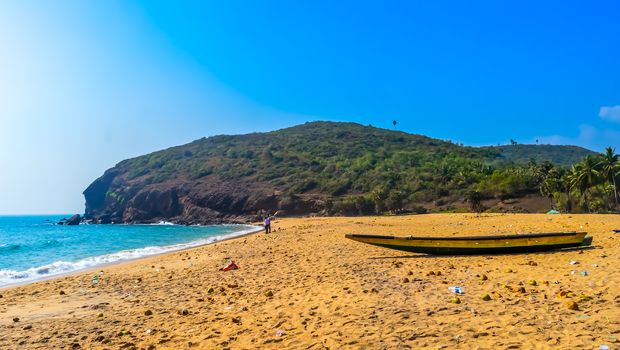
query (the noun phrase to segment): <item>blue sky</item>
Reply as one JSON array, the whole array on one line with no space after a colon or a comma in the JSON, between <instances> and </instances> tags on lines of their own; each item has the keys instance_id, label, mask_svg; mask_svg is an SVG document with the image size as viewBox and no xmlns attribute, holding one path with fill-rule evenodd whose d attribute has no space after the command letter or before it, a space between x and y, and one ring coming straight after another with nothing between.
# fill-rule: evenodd
<instances>
[{"instance_id":1,"label":"blue sky","mask_svg":"<svg viewBox=\"0 0 620 350\"><path fill-rule=\"evenodd\" d=\"M0 1L0 214L83 212L82 189L120 160L211 135L272 130L312 120L352 121L389 128L395 118L401 130L474 145L506 143L512 138L521 143L575 144L601 151L607 144L620 149L620 22L616 21L620 6L613 2L487 1L459 2L435 1L370 2L350 1L190 1Z\"/></svg>"}]
</instances>

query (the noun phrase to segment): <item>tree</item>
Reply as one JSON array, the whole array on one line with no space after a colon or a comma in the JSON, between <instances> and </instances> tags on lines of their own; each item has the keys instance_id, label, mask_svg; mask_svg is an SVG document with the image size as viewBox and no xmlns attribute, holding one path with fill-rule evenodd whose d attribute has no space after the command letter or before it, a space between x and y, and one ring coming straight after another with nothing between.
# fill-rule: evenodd
<instances>
[{"instance_id":1,"label":"tree","mask_svg":"<svg viewBox=\"0 0 620 350\"><path fill-rule=\"evenodd\" d=\"M478 214L482 212L484 208L481 202L483 197L481 193L477 191L470 191L467 196L467 200L470 204L470 207L472 211Z\"/></svg>"},{"instance_id":2,"label":"tree","mask_svg":"<svg viewBox=\"0 0 620 350\"><path fill-rule=\"evenodd\" d=\"M440 183L441 184L445 186L452 178L452 170L450 166L449 162L443 161L436 169L436 174Z\"/></svg>"},{"instance_id":3,"label":"tree","mask_svg":"<svg viewBox=\"0 0 620 350\"><path fill-rule=\"evenodd\" d=\"M604 154L600 158L598 165L602 177L604 177L613 187L616 208L619 202L616 182L616 178L620 173L620 168L619 155L615 153L615 148L607 147Z\"/></svg>"},{"instance_id":4,"label":"tree","mask_svg":"<svg viewBox=\"0 0 620 350\"><path fill-rule=\"evenodd\" d=\"M388 210L394 213L396 213L402 209L405 197L405 194L401 191L396 191L392 190L394 191L390 191L388 196L386 200L385 201L385 205Z\"/></svg>"},{"instance_id":5,"label":"tree","mask_svg":"<svg viewBox=\"0 0 620 350\"><path fill-rule=\"evenodd\" d=\"M367 215L373 213L375 207L374 203L370 198L363 196L357 196L355 199L355 206L359 215Z\"/></svg>"},{"instance_id":6,"label":"tree","mask_svg":"<svg viewBox=\"0 0 620 350\"><path fill-rule=\"evenodd\" d=\"M595 157L588 155L579 163L573 166L570 177L570 184L572 189L576 190L581 194L586 211L590 211L589 205L588 190L593 186L597 184L599 175L597 168L598 163Z\"/></svg>"},{"instance_id":7,"label":"tree","mask_svg":"<svg viewBox=\"0 0 620 350\"><path fill-rule=\"evenodd\" d=\"M548 197L553 208L553 200L555 197L557 192L562 192L563 188L563 184L561 178L561 171L556 168L551 168L546 174L543 181L540 184L540 193L544 196Z\"/></svg>"},{"instance_id":8,"label":"tree","mask_svg":"<svg viewBox=\"0 0 620 350\"><path fill-rule=\"evenodd\" d=\"M370 196L370 197L374 203L376 212L379 213L384 212L386 208L386 199L388 198L389 190L386 186L377 186L371 191Z\"/></svg>"},{"instance_id":9,"label":"tree","mask_svg":"<svg viewBox=\"0 0 620 350\"><path fill-rule=\"evenodd\" d=\"M571 195L572 189L571 185L573 176L573 169L571 169L560 179L560 185L565 195L565 203L563 200L563 205L567 213L571 213L573 204ZM559 197L558 195L554 197Z\"/></svg>"},{"instance_id":10,"label":"tree","mask_svg":"<svg viewBox=\"0 0 620 350\"><path fill-rule=\"evenodd\" d=\"M549 175L551 171L555 169L553 164L550 161L546 160L540 164L540 165L536 163L534 159L531 159L529 169L531 173L539 184L543 182Z\"/></svg>"}]
</instances>

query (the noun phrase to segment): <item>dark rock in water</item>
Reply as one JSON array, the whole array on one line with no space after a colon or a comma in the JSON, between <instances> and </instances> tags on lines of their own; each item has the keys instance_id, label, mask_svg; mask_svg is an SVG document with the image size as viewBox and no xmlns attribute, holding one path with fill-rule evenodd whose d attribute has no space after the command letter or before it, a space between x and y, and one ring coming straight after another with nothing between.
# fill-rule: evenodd
<instances>
[{"instance_id":1,"label":"dark rock in water","mask_svg":"<svg viewBox=\"0 0 620 350\"><path fill-rule=\"evenodd\" d=\"M79 224L81 220L81 216L79 214L75 214L64 222L64 225L79 225Z\"/></svg>"},{"instance_id":2,"label":"dark rock in water","mask_svg":"<svg viewBox=\"0 0 620 350\"><path fill-rule=\"evenodd\" d=\"M98 219L98 223L101 224L111 224L111 216L108 214L104 215L101 215Z\"/></svg>"}]
</instances>

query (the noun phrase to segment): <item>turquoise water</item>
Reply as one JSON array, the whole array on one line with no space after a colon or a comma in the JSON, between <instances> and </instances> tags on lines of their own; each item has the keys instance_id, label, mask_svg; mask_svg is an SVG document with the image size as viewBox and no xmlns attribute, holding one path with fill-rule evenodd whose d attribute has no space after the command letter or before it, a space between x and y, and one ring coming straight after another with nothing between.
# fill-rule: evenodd
<instances>
[{"instance_id":1,"label":"turquoise water","mask_svg":"<svg viewBox=\"0 0 620 350\"><path fill-rule=\"evenodd\" d=\"M158 225L89 225L69 226L55 225L61 218L70 216L49 215L51 216L0 216L0 287L18 283L29 282L56 275L88 268L104 264L177 250L208 243L258 230L255 226L243 225L184 226L163 223Z\"/></svg>"}]
</instances>

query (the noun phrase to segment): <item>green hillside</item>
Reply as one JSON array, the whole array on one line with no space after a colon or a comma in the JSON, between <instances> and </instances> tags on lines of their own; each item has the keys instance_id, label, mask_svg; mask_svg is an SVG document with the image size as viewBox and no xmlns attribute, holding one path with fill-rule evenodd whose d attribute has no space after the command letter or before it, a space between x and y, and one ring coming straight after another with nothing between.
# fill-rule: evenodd
<instances>
[{"instance_id":1,"label":"green hillside","mask_svg":"<svg viewBox=\"0 0 620 350\"><path fill-rule=\"evenodd\" d=\"M591 151L571 146L538 146L466 147L424 136L349 123L313 122L273 132L231 136L214 136L121 162L86 190L87 215L96 216L104 212L124 222L134 218L128 214L138 211L146 218L149 210L136 204L149 196L140 192L157 190L159 194L172 189L179 202L171 213L182 216L188 205L225 214L246 215L258 212L266 207L256 196L270 197L268 208L290 212L365 213L407 209L416 210L428 205L449 207L450 203L463 202L471 191L480 191L485 198L516 197L539 193L539 185L543 179L542 171L549 171L550 165L543 160L551 160L565 166L579 160Z\"/></svg>"}]
</instances>

